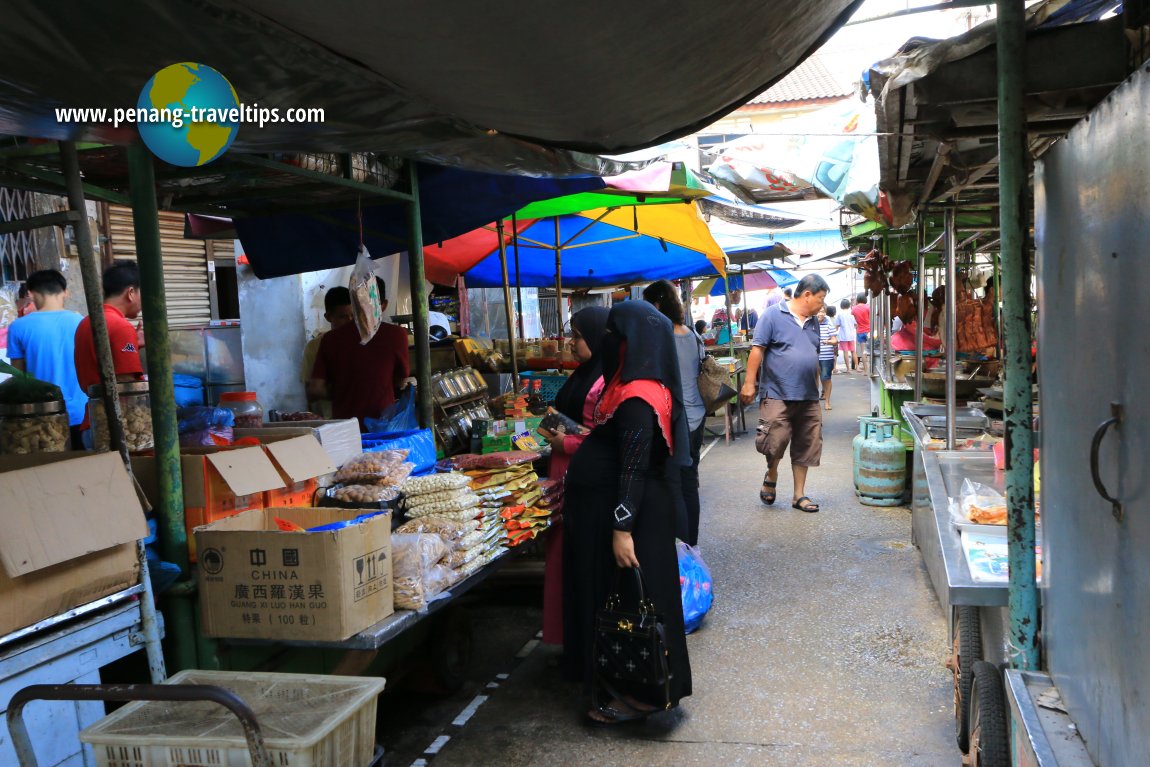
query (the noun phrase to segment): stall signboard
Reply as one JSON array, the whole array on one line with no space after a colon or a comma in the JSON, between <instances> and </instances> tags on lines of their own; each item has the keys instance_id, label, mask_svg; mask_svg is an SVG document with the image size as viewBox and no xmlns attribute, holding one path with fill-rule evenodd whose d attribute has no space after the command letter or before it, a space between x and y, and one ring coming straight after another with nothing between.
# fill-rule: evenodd
<instances>
[{"instance_id":1,"label":"stall signboard","mask_svg":"<svg viewBox=\"0 0 1150 767\"><path fill-rule=\"evenodd\" d=\"M142 504L118 453L86 454L60 453L0 457L0 508L3 512L3 533L0 537L0 636L132 586L138 581L138 563L135 541L148 535Z\"/></svg>"},{"instance_id":2,"label":"stall signboard","mask_svg":"<svg viewBox=\"0 0 1150 767\"><path fill-rule=\"evenodd\" d=\"M390 513L383 513L337 529L309 532L284 532L279 521L307 529L355 520L365 511L324 508L276 508L249 511L196 529L195 534L200 555L199 588L203 631L207 636L280 640L341 641L388 617L394 611L390 529Z\"/></svg>"}]
</instances>

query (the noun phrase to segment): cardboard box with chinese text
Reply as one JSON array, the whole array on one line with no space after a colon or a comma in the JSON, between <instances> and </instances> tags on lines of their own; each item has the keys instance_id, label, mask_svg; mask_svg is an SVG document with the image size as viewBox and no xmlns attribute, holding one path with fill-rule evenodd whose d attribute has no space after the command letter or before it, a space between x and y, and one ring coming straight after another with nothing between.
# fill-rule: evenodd
<instances>
[{"instance_id":1,"label":"cardboard box with chinese text","mask_svg":"<svg viewBox=\"0 0 1150 767\"><path fill-rule=\"evenodd\" d=\"M199 587L203 632L211 637L341 641L386 618L394 611L390 535L390 514L385 513L337 530L314 532L283 532L278 528L276 517L306 529L354 519L365 511L312 508L279 508L248 511L197 529L195 535L200 556Z\"/></svg>"}]
</instances>

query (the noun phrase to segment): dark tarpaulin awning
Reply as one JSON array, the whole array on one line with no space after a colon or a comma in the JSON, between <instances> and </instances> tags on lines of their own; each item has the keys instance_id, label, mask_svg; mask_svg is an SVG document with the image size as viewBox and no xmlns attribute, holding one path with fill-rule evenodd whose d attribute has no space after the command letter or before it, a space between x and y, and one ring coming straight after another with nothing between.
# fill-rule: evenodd
<instances>
[{"instance_id":1,"label":"dark tarpaulin awning","mask_svg":"<svg viewBox=\"0 0 1150 767\"><path fill-rule=\"evenodd\" d=\"M769 3L747 0L711 4L682 0L648 3L589 0L576 7L547 3L399 0L383 3L367 0L173 0L161 3L136 0L108 3L67 0L50 3L10 3L3 9L4 45L0 47L0 134L127 143L135 137L134 126L60 125L54 109L135 107L142 87L157 70L187 60L212 66L230 80L243 104L281 108L324 108L323 124L279 123L265 126L241 125L231 151L368 151L405 155L441 164L529 175L579 175L602 170L598 159L582 153L619 153L657 144L694 132L746 102L785 75L847 19L861 0L797 0Z\"/></svg>"},{"instance_id":2,"label":"dark tarpaulin awning","mask_svg":"<svg viewBox=\"0 0 1150 767\"><path fill-rule=\"evenodd\" d=\"M502 218L531 202L605 188L602 178L552 179L493 174L427 165L418 167L423 238L428 247ZM233 223L256 276L262 279L350 265L357 255L360 233L359 215L353 207L306 213L292 212L236 218ZM406 207L398 204L362 205L363 242L374 258L405 250L409 231Z\"/></svg>"}]
</instances>

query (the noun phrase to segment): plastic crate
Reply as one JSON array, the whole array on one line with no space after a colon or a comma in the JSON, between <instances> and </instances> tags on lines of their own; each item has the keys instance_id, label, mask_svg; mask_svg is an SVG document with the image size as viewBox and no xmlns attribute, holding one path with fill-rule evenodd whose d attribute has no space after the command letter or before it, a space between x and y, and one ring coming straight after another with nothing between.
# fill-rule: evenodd
<instances>
[{"instance_id":1,"label":"plastic crate","mask_svg":"<svg viewBox=\"0 0 1150 767\"><path fill-rule=\"evenodd\" d=\"M188 670L171 677L166 684L212 684L231 690L248 704L259 722L271 763L279 767L365 767L372 762L375 748L376 700L386 683L380 678L268 673ZM91 745L99 767L248 767L250 760L240 721L227 709L212 702L138 702L129 704L82 731L80 740Z\"/></svg>"},{"instance_id":2,"label":"plastic crate","mask_svg":"<svg viewBox=\"0 0 1150 767\"><path fill-rule=\"evenodd\" d=\"M541 381L541 395L544 401L550 403L554 401L559 391L567 380L568 376L560 374L555 374L531 372L525 372L520 374L520 378L526 378L531 381L533 387L535 379Z\"/></svg>"}]
</instances>

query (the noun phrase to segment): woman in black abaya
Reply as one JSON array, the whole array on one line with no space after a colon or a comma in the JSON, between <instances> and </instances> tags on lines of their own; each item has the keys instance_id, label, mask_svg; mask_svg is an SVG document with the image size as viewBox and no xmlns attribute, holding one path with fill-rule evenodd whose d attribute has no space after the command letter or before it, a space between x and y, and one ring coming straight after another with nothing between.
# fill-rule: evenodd
<instances>
[{"instance_id":1,"label":"woman in black abaya","mask_svg":"<svg viewBox=\"0 0 1150 767\"><path fill-rule=\"evenodd\" d=\"M611 309L601 350L605 388L595 412L595 428L573 458L567 473L565 504L564 624L565 670L569 676L583 682L594 702L587 715L590 723L607 726L640 718L675 705L691 693L691 674L684 631L675 535L678 505L666 476L689 461L689 437L680 394L679 369L671 323L647 302L630 300ZM615 580L616 568L641 566L649 598L663 619L670 672L669 701L663 689L633 685L606 691L595 678L593 658L594 622Z\"/></svg>"}]
</instances>

